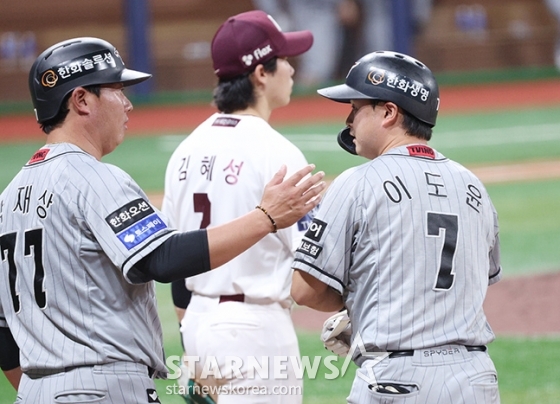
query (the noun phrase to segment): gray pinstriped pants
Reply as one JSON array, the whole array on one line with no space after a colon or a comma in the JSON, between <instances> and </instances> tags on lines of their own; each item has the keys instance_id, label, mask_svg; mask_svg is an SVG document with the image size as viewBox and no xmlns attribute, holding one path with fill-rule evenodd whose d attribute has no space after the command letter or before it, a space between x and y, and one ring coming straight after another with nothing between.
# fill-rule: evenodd
<instances>
[{"instance_id":1,"label":"gray pinstriped pants","mask_svg":"<svg viewBox=\"0 0 560 404\"><path fill-rule=\"evenodd\" d=\"M118 362L104 365L77 367L59 373L39 372L30 375L24 374L21 380L15 404L36 404L87 403L104 404L115 403L124 404L159 403L153 380L149 377L147 366L129 362Z\"/></svg>"},{"instance_id":2,"label":"gray pinstriped pants","mask_svg":"<svg viewBox=\"0 0 560 404\"><path fill-rule=\"evenodd\" d=\"M456 345L448 345L442 347L418 350L410 357L387 358L373 366L369 366L370 360L363 362L357 371L348 400L349 404L487 404L499 404L500 402L496 370L488 352L467 352L464 346ZM388 392L377 392L375 386L385 386L393 384L400 386L406 386L411 392L407 394L392 394Z\"/></svg>"}]
</instances>

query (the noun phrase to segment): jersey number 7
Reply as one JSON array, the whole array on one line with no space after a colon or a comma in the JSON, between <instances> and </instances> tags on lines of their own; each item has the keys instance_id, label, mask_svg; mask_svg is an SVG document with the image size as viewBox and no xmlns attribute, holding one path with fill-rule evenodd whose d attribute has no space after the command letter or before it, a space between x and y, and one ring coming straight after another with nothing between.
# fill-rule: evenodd
<instances>
[{"instance_id":1,"label":"jersey number 7","mask_svg":"<svg viewBox=\"0 0 560 404\"><path fill-rule=\"evenodd\" d=\"M444 240L441 251L440 263L436 280L434 290L449 290L453 286L455 275L453 268L454 257L457 245L458 237L458 215L431 212L427 212L427 237L440 237L443 231Z\"/></svg>"}]
</instances>

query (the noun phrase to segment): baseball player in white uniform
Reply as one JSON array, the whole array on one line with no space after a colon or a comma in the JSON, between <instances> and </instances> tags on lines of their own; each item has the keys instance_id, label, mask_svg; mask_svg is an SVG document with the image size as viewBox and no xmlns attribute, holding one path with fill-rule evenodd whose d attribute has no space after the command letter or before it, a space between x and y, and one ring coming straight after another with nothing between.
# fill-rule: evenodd
<instances>
[{"instance_id":1,"label":"baseball player in white uniform","mask_svg":"<svg viewBox=\"0 0 560 404\"><path fill-rule=\"evenodd\" d=\"M48 138L47 144L35 153L0 196L0 301L1 327L8 326L14 340L9 347L0 347L0 358L9 357L8 349L20 350L19 359L23 373L19 385L17 403L39 404L95 402L104 403L160 403L152 377L166 377L161 327L157 311L153 280L168 282L205 272L228 261L277 228L289 227L318 203L301 195L319 177L313 176L302 182L313 166L306 167L293 178L280 182L285 169L280 170L260 202L267 214L258 209L214 232L204 230L182 233L172 229L164 216L150 204L147 197L130 176L120 169L99 161L122 141L132 106L122 88L148 79L151 75L125 68L117 50L108 42L95 38L76 38L53 45L39 56L30 71L30 88L37 118ZM285 214L292 206L278 209L286 196L296 201L298 213L289 218ZM320 186L309 191L309 197L320 192Z\"/></svg>"},{"instance_id":2,"label":"baseball player in white uniform","mask_svg":"<svg viewBox=\"0 0 560 404\"><path fill-rule=\"evenodd\" d=\"M359 367L348 399L348 403L405 403L448 404L499 403L497 373L485 347L495 338L483 311L483 303L488 285L497 282L501 275L497 214L484 186L469 170L450 160L428 145L436 120L439 103L439 90L431 71L422 63L411 57L397 53L380 51L363 56L349 71L345 84L318 90L319 94L336 101L351 103L352 110L338 139L344 150L367 158L372 161L345 171L331 184L317 213L296 254L292 294L296 302L324 311L347 310L350 321L351 338L345 342L354 361ZM325 338L327 347L333 343L332 339Z\"/></svg>"},{"instance_id":3,"label":"baseball player in white uniform","mask_svg":"<svg viewBox=\"0 0 560 404\"><path fill-rule=\"evenodd\" d=\"M176 227L183 231L215 226L254 209L259 200L264 186L282 163L292 172L307 162L300 150L268 124L268 119L273 110L289 103L295 71L285 57L304 53L312 44L313 38L309 31L283 33L273 19L262 11L249 11L229 18L218 30L212 42L212 56L219 83L214 92L214 102L220 112L211 116L191 133L178 147L170 159L166 173L165 192L162 209ZM201 359L193 365L197 382L203 385L227 387L218 396L218 403L302 403L302 380L296 378L291 360L299 360L298 342L290 314L291 305L290 290L293 254L312 219L305 217L293 226L268 236L244 253L211 273L186 279L186 286L193 294L180 326L186 355ZM270 361L270 374L251 376L247 363L252 358ZM276 378L272 365L275 357L289 357L286 369ZM229 360L233 355L242 361L239 375L228 375ZM215 375L204 375L204 368L215 359L220 372Z\"/></svg>"}]
</instances>

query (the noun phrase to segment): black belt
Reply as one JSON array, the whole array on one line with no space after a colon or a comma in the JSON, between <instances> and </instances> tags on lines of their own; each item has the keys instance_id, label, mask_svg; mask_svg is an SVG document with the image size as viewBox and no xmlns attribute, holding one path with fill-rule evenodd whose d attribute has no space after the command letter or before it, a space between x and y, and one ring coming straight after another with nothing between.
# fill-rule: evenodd
<instances>
[{"instance_id":1,"label":"black belt","mask_svg":"<svg viewBox=\"0 0 560 404\"><path fill-rule=\"evenodd\" d=\"M236 294L234 295L221 295L219 298L219 303L228 302L244 302L245 300L245 295L243 294Z\"/></svg>"},{"instance_id":2,"label":"black belt","mask_svg":"<svg viewBox=\"0 0 560 404\"><path fill-rule=\"evenodd\" d=\"M393 351L389 354L389 358L407 357L415 355L414 354L414 350L404 350L400 351ZM487 347L483 345L481 346L465 346L466 350L469 352L477 351L478 352L485 352L487 349Z\"/></svg>"}]
</instances>

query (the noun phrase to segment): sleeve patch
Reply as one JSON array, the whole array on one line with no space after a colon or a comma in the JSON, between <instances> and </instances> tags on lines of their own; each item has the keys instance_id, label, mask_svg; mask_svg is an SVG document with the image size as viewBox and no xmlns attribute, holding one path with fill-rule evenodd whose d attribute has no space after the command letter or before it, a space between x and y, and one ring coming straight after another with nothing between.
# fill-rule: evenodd
<instances>
[{"instance_id":1,"label":"sleeve patch","mask_svg":"<svg viewBox=\"0 0 560 404\"><path fill-rule=\"evenodd\" d=\"M117 236L127 249L130 250L135 247L152 235L163 229L167 228L167 226L161 218L155 213L139 221L137 220L134 225L121 232Z\"/></svg>"},{"instance_id":2,"label":"sleeve patch","mask_svg":"<svg viewBox=\"0 0 560 404\"><path fill-rule=\"evenodd\" d=\"M154 213L154 210L148 202L144 198L139 198L125 205L108 215L105 219L115 234L117 234L127 228L141 221L141 220Z\"/></svg>"},{"instance_id":3,"label":"sleeve patch","mask_svg":"<svg viewBox=\"0 0 560 404\"><path fill-rule=\"evenodd\" d=\"M311 223L317 212L320 205L321 204L319 204L299 220L298 220L297 224L298 230L299 232L303 232L308 230Z\"/></svg>"},{"instance_id":4,"label":"sleeve patch","mask_svg":"<svg viewBox=\"0 0 560 404\"><path fill-rule=\"evenodd\" d=\"M307 240L302 240L300 246L296 251L311 257L315 259L318 257L321 252L323 248L322 247L310 242L306 241Z\"/></svg>"},{"instance_id":5,"label":"sleeve patch","mask_svg":"<svg viewBox=\"0 0 560 404\"><path fill-rule=\"evenodd\" d=\"M314 241L318 242L320 241L325 230L327 226L327 223L317 219L313 219L307 231L304 236Z\"/></svg>"}]
</instances>

